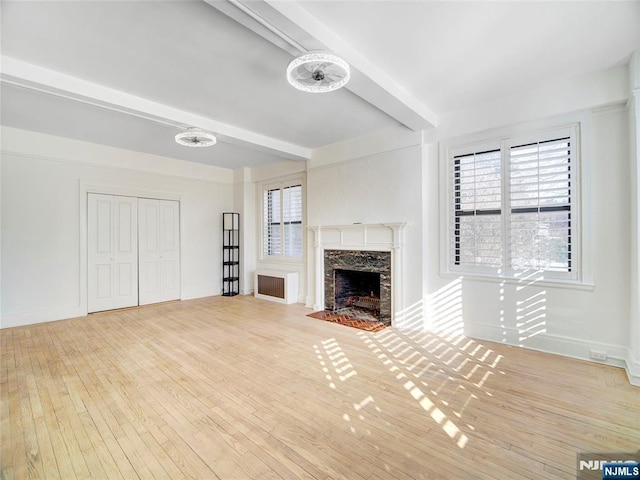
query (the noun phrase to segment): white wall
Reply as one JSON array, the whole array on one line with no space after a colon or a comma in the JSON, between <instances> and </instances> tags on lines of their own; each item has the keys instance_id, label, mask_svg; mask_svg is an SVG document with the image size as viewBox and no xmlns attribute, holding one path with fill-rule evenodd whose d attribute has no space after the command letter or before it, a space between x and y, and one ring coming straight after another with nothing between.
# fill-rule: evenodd
<instances>
[{"instance_id":1,"label":"white wall","mask_svg":"<svg viewBox=\"0 0 640 480\"><path fill-rule=\"evenodd\" d=\"M254 289L254 272L256 268L257 250L257 239L258 233L256 229L256 202L255 187L251 180L251 169L247 168L234 170L234 212L240 213L240 225L241 229L240 234L241 245L240 254L240 293L244 295L252 294Z\"/></svg>"},{"instance_id":2,"label":"white wall","mask_svg":"<svg viewBox=\"0 0 640 480\"><path fill-rule=\"evenodd\" d=\"M442 115L440 127L424 132L421 145L409 131L393 130L316 150L307 169L307 217L309 225L391 222L409 221L413 225L406 230L405 274L407 319L397 326L465 332L472 336L587 359L592 348L608 353L609 363L633 369L629 362L632 343L629 336L638 330L630 327L630 268L629 253L631 248L629 158L629 115L625 102L630 97L627 67L618 67L596 74L541 86L538 90L511 95L493 102ZM490 138L496 132L533 130L575 121L583 121L584 227L583 261L587 271L585 285L569 288L541 282L535 278L519 283L463 278L441 274L441 247L440 144L462 137ZM313 263L308 262L309 293L314 292Z\"/></svg>"},{"instance_id":3,"label":"white wall","mask_svg":"<svg viewBox=\"0 0 640 480\"><path fill-rule=\"evenodd\" d=\"M459 321L463 322L465 330L469 335L556 352L560 347L577 356L588 356L588 345L607 351L622 358L627 339L629 284L629 207L628 162L626 110L622 106L590 114L591 126L586 147L590 154L583 156L583 174L585 178L583 219L585 244L583 249L584 267L590 271L587 277L594 278L583 286L560 286L545 282L542 275L535 275L519 282L506 282L490 279L476 279L454 275L440 275L439 261L443 252L435 235L431 234L428 242L431 262L426 292L433 305L441 304L447 295L459 312ZM434 306L430 322L437 325L444 320ZM430 208L429 223L438 221ZM434 196L434 182L430 182L429 196ZM437 199L431 198L432 206Z\"/></svg>"},{"instance_id":4,"label":"white wall","mask_svg":"<svg viewBox=\"0 0 640 480\"><path fill-rule=\"evenodd\" d=\"M465 108L439 115L439 127L426 132L425 138L430 142L437 141L465 134L471 134L509 125L515 125L525 122L533 122L593 107L625 103L629 97L628 67L621 66L577 77L559 80L550 79L548 83L541 85L537 89L526 92L514 92L502 98L477 105L471 105Z\"/></svg>"},{"instance_id":5,"label":"white wall","mask_svg":"<svg viewBox=\"0 0 640 480\"><path fill-rule=\"evenodd\" d=\"M375 139L378 153L370 153L371 138L364 138L317 150L314 154L307 171L307 223L314 226L389 223L411 223L404 230L402 294L403 310L394 312L394 325L400 327L415 327L415 322L422 319L422 193L421 176L422 150L420 134L408 134L402 130L389 131ZM314 264L311 260L308 264L309 274L309 283L315 282L318 274L314 269ZM311 305L316 302L309 297L306 304ZM308 293L314 292L315 284L311 284Z\"/></svg>"},{"instance_id":6,"label":"white wall","mask_svg":"<svg viewBox=\"0 0 640 480\"><path fill-rule=\"evenodd\" d=\"M82 196L88 185L102 187L107 191L117 189L133 194L178 198L181 205L181 295L183 299L219 294L221 287L221 213L233 208L233 176L231 171L197 164L189 165L170 159L8 128L2 128L2 223L1 227L2 299L2 328L86 315L86 258L82 257L86 220L82 218ZM164 173L152 173L157 169Z\"/></svg>"},{"instance_id":7,"label":"white wall","mask_svg":"<svg viewBox=\"0 0 640 480\"><path fill-rule=\"evenodd\" d=\"M528 131L582 119L583 215L583 266L587 272L585 286L566 287L540 282L538 275L519 283L477 279L441 274L442 236L431 230L425 230L425 301L428 311L426 328L442 328L463 331L470 336L582 358L589 358L590 349L607 352L611 364L625 366L633 383L640 380L631 373L634 367L629 362L630 334L630 238L629 115L621 90L629 97L624 69L614 69L584 80L587 87L572 90L570 83L555 90L545 87L538 91L505 98L492 105L482 105L486 122L480 122L481 112L477 111L460 121L460 138L455 139L456 128L448 123L443 139L432 132L425 150L424 203L425 226L437 224L442 214L440 184L436 179L441 174L437 160L442 151L438 146L439 142L454 143L465 138L501 138L507 131ZM557 104L577 109L558 113ZM450 118L459 118L463 113L451 113Z\"/></svg>"}]
</instances>

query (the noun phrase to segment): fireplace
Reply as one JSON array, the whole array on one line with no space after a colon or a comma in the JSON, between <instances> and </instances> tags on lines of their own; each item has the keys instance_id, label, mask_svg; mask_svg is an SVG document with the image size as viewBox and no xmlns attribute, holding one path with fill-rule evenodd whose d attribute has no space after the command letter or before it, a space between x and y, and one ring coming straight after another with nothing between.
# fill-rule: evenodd
<instances>
[{"instance_id":1,"label":"fireplace","mask_svg":"<svg viewBox=\"0 0 640 480\"><path fill-rule=\"evenodd\" d=\"M325 310L336 311L343 309L355 309L366 312L385 324L391 324L391 252L386 252L355 250L324 250L324 271Z\"/></svg>"},{"instance_id":2,"label":"fireplace","mask_svg":"<svg viewBox=\"0 0 640 480\"><path fill-rule=\"evenodd\" d=\"M313 233L313 258L312 283L313 287L309 289L305 305L317 311L333 311L335 306L335 269L380 273L380 320L388 325L398 326L402 324L405 309L404 296L404 232L409 223L397 222L395 223L374 223L368 224L358 223L338 225L317 225L308 227Z\"/></svg>"}]
</instances>

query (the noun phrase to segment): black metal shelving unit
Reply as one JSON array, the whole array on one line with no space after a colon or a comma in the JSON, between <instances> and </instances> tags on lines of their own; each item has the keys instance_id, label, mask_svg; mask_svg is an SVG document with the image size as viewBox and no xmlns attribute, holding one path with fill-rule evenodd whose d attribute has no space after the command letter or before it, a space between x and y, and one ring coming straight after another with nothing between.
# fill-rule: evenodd
<instances>
[{"instance_id":1,"label":"black metal shelving unit","mask_svg":"<svg viewBox=\"0 0 640 480\"><path fill-rule=\"evenodd\" d=\"M225 212L222 219L223 235L223 263L222 286L222 296L234 296L239 294L240 266L240 213Z\"/></svg>"}]
</instances>

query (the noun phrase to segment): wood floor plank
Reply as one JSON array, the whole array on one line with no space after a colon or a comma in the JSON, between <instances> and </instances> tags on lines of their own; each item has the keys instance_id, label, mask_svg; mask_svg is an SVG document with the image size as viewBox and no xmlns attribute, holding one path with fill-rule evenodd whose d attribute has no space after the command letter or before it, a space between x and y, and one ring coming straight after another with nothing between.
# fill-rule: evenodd
<instances>
[{"instance_id":1,"label":"wood floor plank","mask_svg":"<svg viewBox=\"0 0 640 480\"><path fill-rule=\"evenodd\" d=\"M473 339L449 332L414 332L389 328L374 334L307 317L308 310L300 305L284 305L240 296L209 298L142 307L31 326L0 330L0 407L0 478L219 479L335 479L400 480L436 478L477 479L540 479L575 478L576 455L581 452L637 451L640 440L640 388L629 385L621 369Z\"/></svg>"},{"instance_id":2,"label":"wood floor plank","mask_svg":"<svg viewBox=\"0 0 640 480\"><path fill-rule=\"evenodd\" d=\"M35 432L37 436L38 462L42 467L41 473L42 478L60 478L56 460L44 413L44 409L42 403L46 398L39 390L34 376L28 375L26 379L29 392L29 401L31 408L31 414L33 419Z\"/></svg>"},{"instance_id":3,"label":"wood floor plank","mask_svg":"<svg viewBox=\"0 0 640 480\"><path fill-rule=\"evenodd\" d=\"M14 479L28 478L27 467L27 454L25 446L21 412L19 388L20 381L18 372L22 366L22 360L20 356L20 347L19 332L9 332L11 344L2 354L4 359L6 354L6 365L8 366L7 383L0 386L0 391L6 392L7 396L6 404L7 408L3 408L2 415L8 417L10 436L10 442L2 445L2 468L3 476ZM2 422L5 427L7 422Z\"/></svg>"},{"instance_id":4,"label":"wood floor plank","mask_svg":"<svg viewBox=\"0 0 640 480\"><path fill-rule=\"evenodd\" d=\"M124 453L112 431L110 427L104 420L104 414L109 408L100 408L101 405L87 404L87 412L91 419L100 437L92 434L92 441L94 445L99 442L102 442L110 455L111 459L107 458L103 459L104 454L100 457L103 462L112 463L116 465L107 471L111 472L118 472L122 478L128 478L133 479L137 478L137 473ZM123 431L121 436L125 436Z\"/></svg>"},{"instance_id":5,"label":"wood floor plank","mask_svg":"<svg viewBox=\"0 0 640 480\"><path fill-rule=\"evenodd\" d=\"M42 417L46 426L46 433L53 450L53 454L55 458L57 471L47 472L53 479L57 474L62 479L72 478L76 477L64 439L58 426L56 415L51 413L56 411L50 395L49 381L45 378L38 380L38 390L42 407Z\"/></svg>"}]
</instances>

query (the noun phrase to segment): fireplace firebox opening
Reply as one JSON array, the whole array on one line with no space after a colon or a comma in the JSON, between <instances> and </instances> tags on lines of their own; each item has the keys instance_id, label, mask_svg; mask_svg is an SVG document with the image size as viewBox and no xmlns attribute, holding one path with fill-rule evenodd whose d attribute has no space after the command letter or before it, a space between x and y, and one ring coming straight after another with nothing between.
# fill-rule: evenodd
<instances>
[{"instance_id":1,"label":"fireplace firebox opening","mask_svg":"<svg viewBox=\"0 0 640 480\"><path fill-rule=\"evenodd\" d=\"M338 269L334 269L334 284L335 292L334 311L345 308L356 308L365 310L379 318L380 312L380 273L372 272Z\"/></svg>"},{"instance_id":2,"label":"fireplace firebox opening","mask_svg":"<svg viewBox=\"0 0 640 480\"><path fill-rule=\"evenodd\" d=\"M324 249L324 306L326 312L334 312L351 316L355 313L357 317L389 325L391 324L391 252L385 251L343 250L336 250Z\"/></svg>"}]
</instances>

